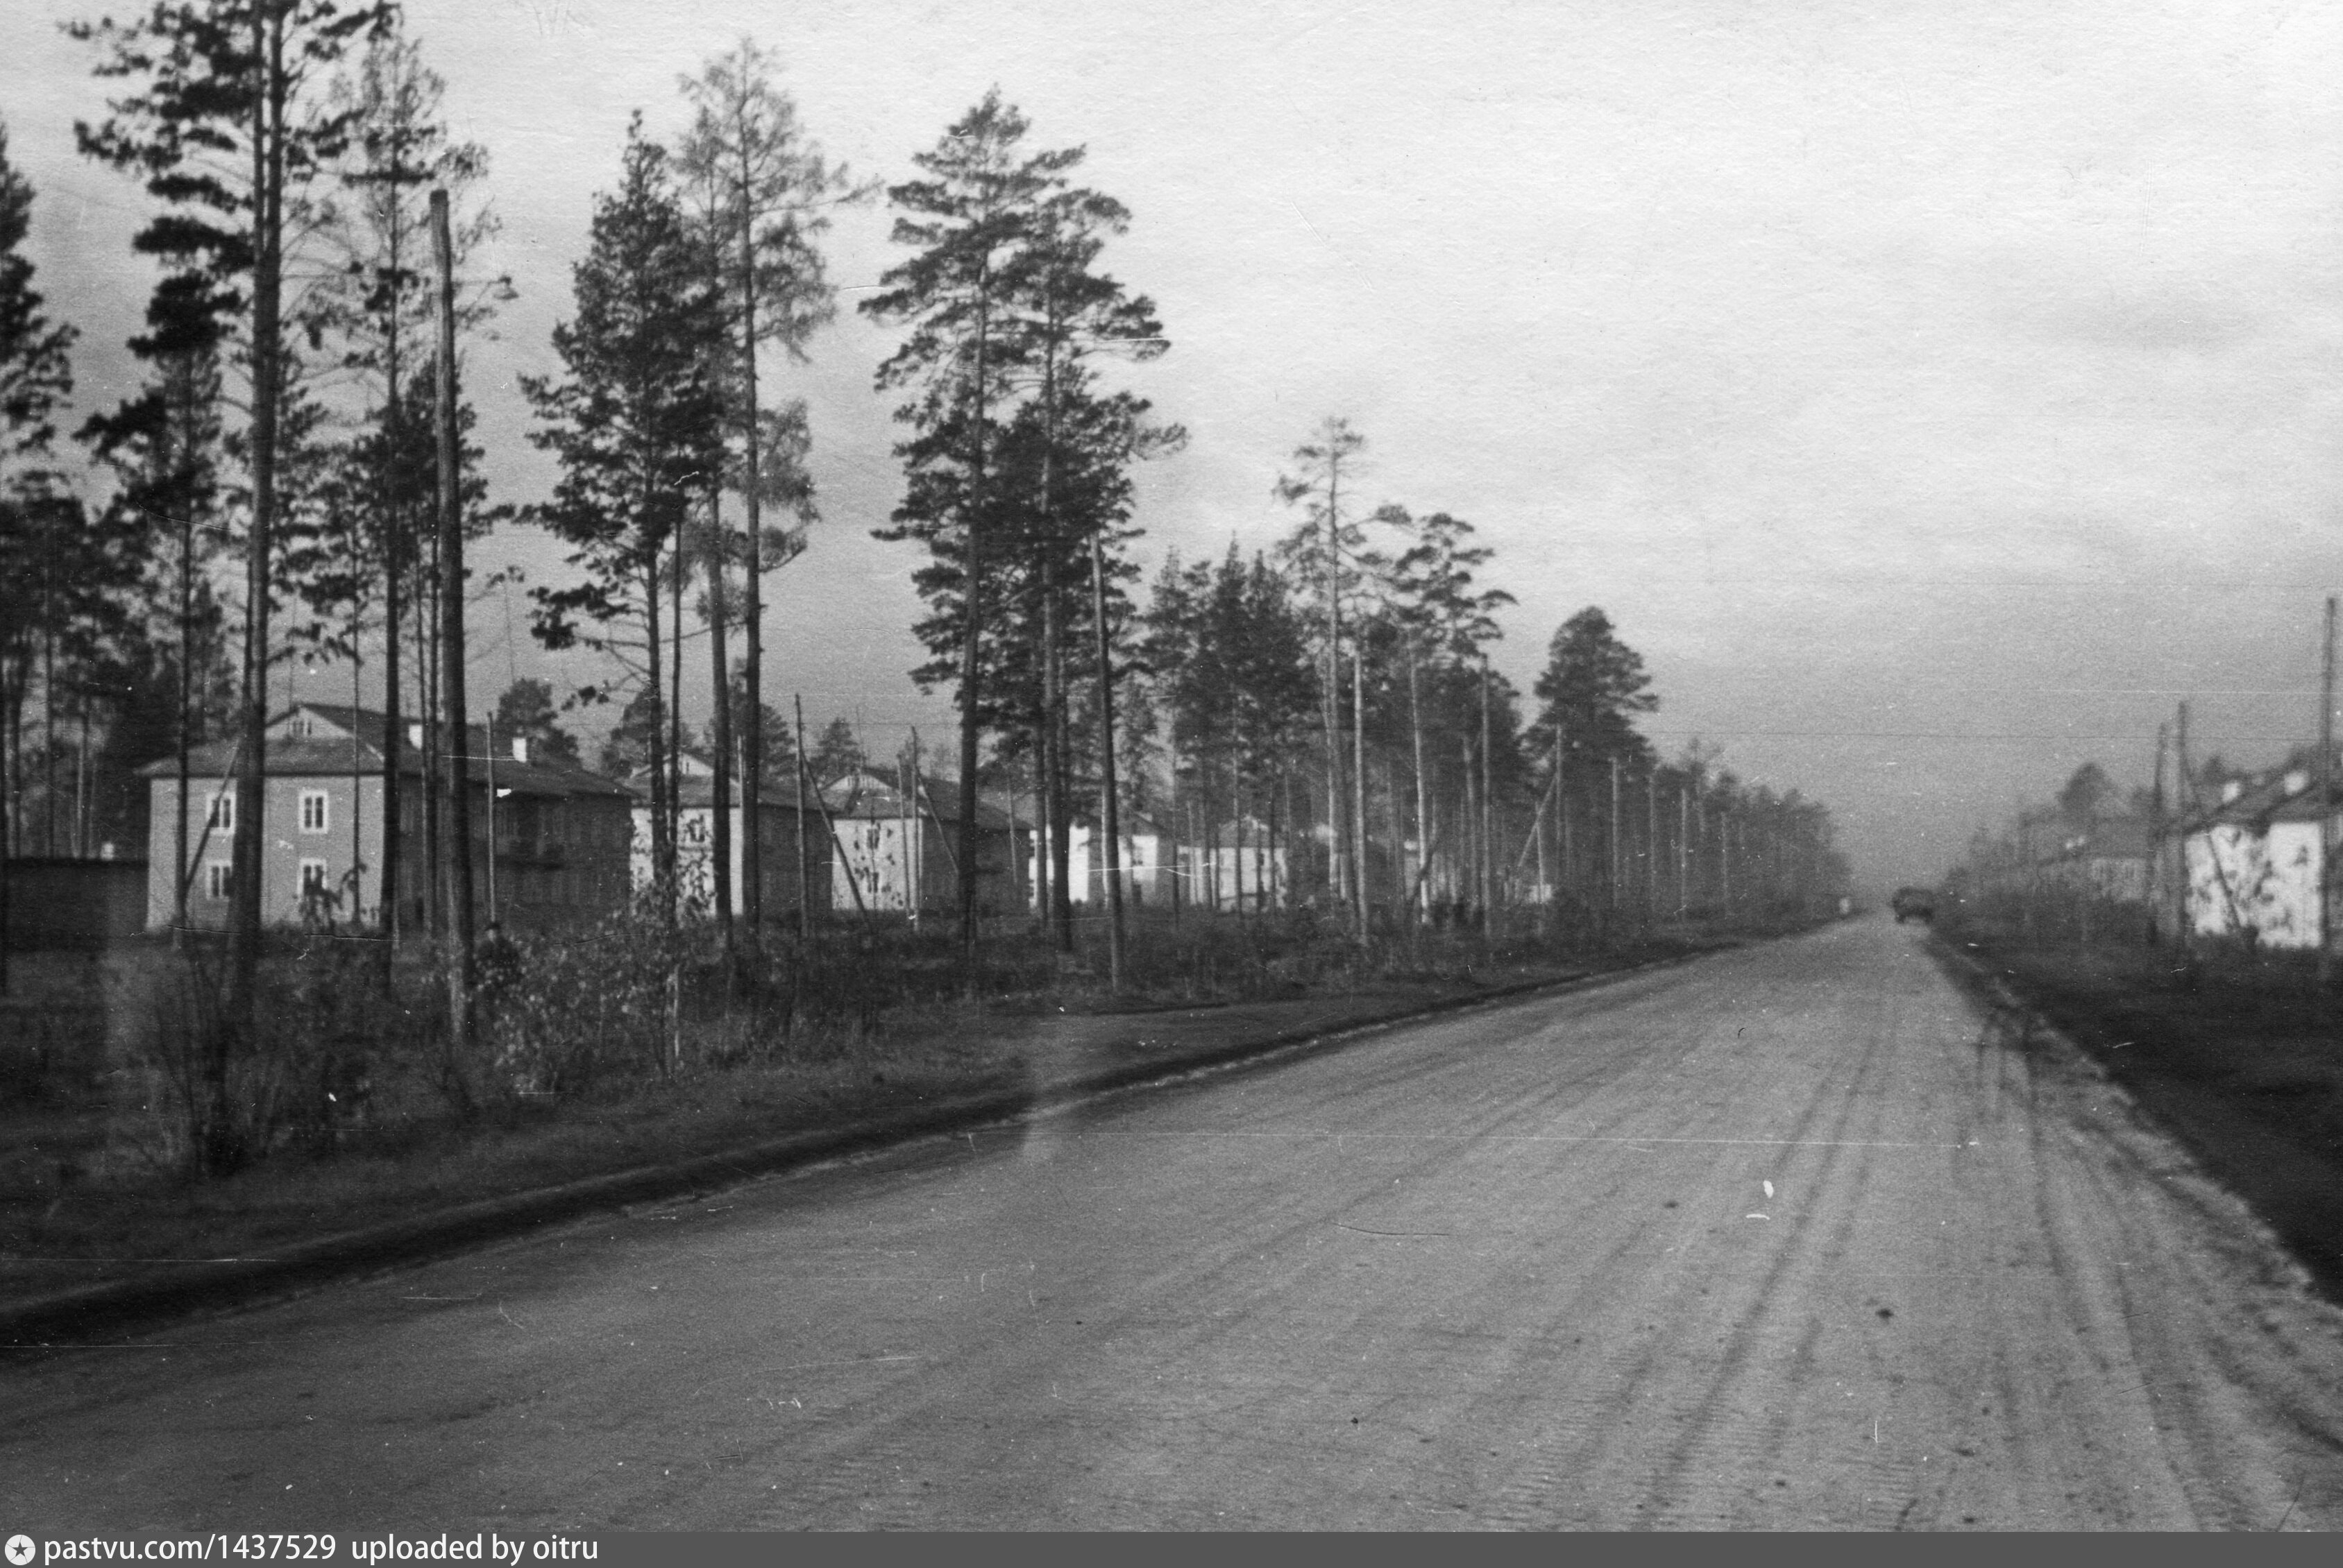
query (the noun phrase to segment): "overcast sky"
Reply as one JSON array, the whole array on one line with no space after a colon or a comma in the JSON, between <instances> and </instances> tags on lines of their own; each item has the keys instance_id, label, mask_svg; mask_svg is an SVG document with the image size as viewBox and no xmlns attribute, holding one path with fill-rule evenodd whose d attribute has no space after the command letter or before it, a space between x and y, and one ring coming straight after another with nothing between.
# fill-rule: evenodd
<instances>
[{"instance_id":1,"label":"overcast sky","mask_svg":"<svg viewBox=\"0 0 2343 1568\"><path fill-rule=\"evenodd\" d=\"M502 235L478 269L511 273L520 294L472 361L498 499L536 500L549 484L513 378L558 369L547 341L634 107L659 136L681 129L677 78L745 33L779 53L809 129L857 172L892 180L992 84L1029 115L1035 146L1085 145L1084 177L1136 215L1108 265L1158 302L1174 350L1127 378L1192 437L1142 477L1147 558L1262 547L1291 524L1270 493L1282 462L1326 414L1347 415L1370 440L1362 498L1466 517L1497 551L1491 578L1517 596L1500 663L1526 687L1561 620L1598 603L1648 660L1663 706L1645 728L1667 755L1697 735L1745 777L1825 799L1868 881L1937 876L1970 834L2095 758L2124 784L2147 782L2158 721L2189 698L2197 751L2262 762L2316 732L2320 601L2336 588L2343 395L2343 6L2029 0L2025 5L1725 3L1270 5L1203 0L789 7L720 0L415 0L407 8L460 134L487 146ZM869 384L891 340L850 310L895 255L880 208L846 215L833 236L841 322L770 384L811 400L824 519L810 552L774 579L769 682L805 693L809 720L856 713L878 748L948 730L949 708L910 686L912 548L871 541L898 494L888 403ZM150 277L126 247L146 206L130 181L74 156L72 121L102 115L104 88L57 21L103 13L106 0L11 0L0 9L0 99L15 162L39 187L33 250L55 310L81 327L80 402L107 407L136 378L119 343L136 329ZM477 688L488 697L516 670L578 682L586 666L507 648L492 610ZM490 552L549 578L558 554L543 537L516 532Z\"/></svg>"}]
</instances>

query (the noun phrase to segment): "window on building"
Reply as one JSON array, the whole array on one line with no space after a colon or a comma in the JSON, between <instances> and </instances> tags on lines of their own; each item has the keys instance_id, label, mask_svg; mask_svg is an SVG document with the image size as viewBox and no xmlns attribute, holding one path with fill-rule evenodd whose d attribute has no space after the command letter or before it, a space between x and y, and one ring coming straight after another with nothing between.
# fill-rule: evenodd
<instances>
[{"instance_id":1,"label":"window on building","mask_svg":"<svg viewBox=\"0 0 2343 1568\"><path fill-rule=\"evenodd\" d=\"M301 900L305 902L324 898L328 894L327 864L325 860L317 859L304 859L299 863L299 885Z\"/></svg>"},{"instance_id":2,"label":"window on building","mask_svg":"<svg viewBox=\"0 0 2343 1568\"><path fill-rule=\"evenodd\" d=\"M322 789L303 789L299 795L299 812L300 830L306 833L323 833L328 829L328 793Z\"/></svg>"},{"instance_id":3,"label":"window on building","mask_svg":"<svg viewBox=\"0 0 2343 1568\"><path fill-rule=\"evenodd\" d=\"M232 789L224 789L211 798L208 825L214 831L230 832L234 830L236 798Z\"/></svg>"},{"instance_id":4,"label":"window on building","mask_svg":"<svg viewBox=\"0 0 2343 1568\"><path fill-rule=\"evenodd\" d=\"M212 861L206 864L203 886L206 898L215 900L225 900L231 896L233 866L230 861Z\"/></svg>"}]
</instances>

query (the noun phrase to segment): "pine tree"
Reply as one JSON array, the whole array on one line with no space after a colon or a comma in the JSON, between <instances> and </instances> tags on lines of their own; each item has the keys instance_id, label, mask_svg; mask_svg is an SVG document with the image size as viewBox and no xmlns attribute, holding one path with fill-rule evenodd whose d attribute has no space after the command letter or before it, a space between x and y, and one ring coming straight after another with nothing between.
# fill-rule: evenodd
<instances>
[{"instance_id":1,"label":"pine tree","mask_svg":"<svg viewBox=\"0 0 2343 1568\"><path fill-rule=\"evenodd\" d=\"M1449 774L1444 759L1477 743L1483 697L1492 699L1492 742L1498 711L1512 711L1492 685L1486 648L1502 635L1493 612L1516 601L1509 592L1475 587L1475 572L1493 557L1489 548L1470 543L1473 525L1442 511L1418 520L1394 506L1376 515L1413 540L1393 562L1390 577L1399 657L1404 660L1419 863L1411 893L1427 883L1433 805L1431 778ZM1489 879L1486 855L1477 859L1476 882ZM1495 770L1499 758L1483 757L1480 765L1484 775ZM1486 841L1489 813L1485 813L1475 839ZM1427 710L1435 716L1429 736L1422 717ZM1430 918L1429 900L1419 903L1420 918Z\"/></svg>"},{"instance_id":2,"label":"pine tree","mask_svg":"<svg viewBox=\"0 0 2343 1568\"><path fill-rule=\"evenodd\" d=\"M524 677L511 683L499 698L494 721L499 744L508 738L527 741L530 761L576 768L583 767L578 739L558 723L560 709L554 700L549 681Z\"/></svg>"},{"instance_id":3,"label":"pine tree","mask_svg":"<svg viewBox=\"0 0 2343 1568\"><path fill-rule=\"evenodd\" d=\"M289 357L284 296L288 242L307 230L309 185L344 148L350 119L318 104L324 75L355 41L387 33L398 8L387 0L344 7L333 0L156 0L143 21L73 25L68 32L106 50L98 75L143 79L143 89L109 102L110 117L96 128L77 123L76 138L85 154L138 176L165 210L140 230L133 245L169 268L156 290L171 318L196 330L196 339L174 347L204 348L238 338L250 386L248 427L242 436L249 473L241 762L237 788L229 1019L248 1024L258 962L270 602L274 587L280 427ZM216 1171L245 1159L226 1098L226 1060L218 1054L208 1066L212 1101L202 1161Z\"/></svg>"},{"instance_id":4,"label":"pine tree","mask_svg":"<svg viewBox=\"0 0 2343 1568\"><path fill-rule=\"evenodd\" d=\"M1036 207L1065 185L1064 171L1081 156L1076 150L1021 154L1029 122L993 90L913 162L927 177L890 186L888 198L898 210L892 238L918 252L882 275L883 290L859 307L878 320L908 327L906 341L879 367L877 386L913 393L895 415L915 433L895 449L906 467L906 492L881 539L916 539L928 547L932 561L914 578L935 613L919 628L932 648L946 635L956 642L960 710L959 899L963 961L968 984L974 985L978 905L976 816L980 735L986 720L982 653L984 638L1000 613L991 582L990 538L1003 524L1004 498L995 466L1004 407L1013 397L1014 377L1033 362L1034 347L1015 314L1022 250L1031 243Z\"/></svg>"},{"instance_id":5,"label":"pine tree","mask_svg":"<svg viewBox=\"0 0 2343 1568\"><path fill-rule=\"evenodd\" d=\"M0 731L0 859L14 852L22 832L22 720L36 615L49 613L48 595L36 579L47 568L35 555L58 516L63 496L48 464L55 410L72 389L69 351L75 337L70 326L50 322L32 282L35 268L21 249L29 231L33 188L7 159L5 127L0 125L0 709L5 709L5 729ZM0 932L0 995L8 990L5 932ZM0 923L8 918L5 866L0 866Z\"/></svg>"},{"instance_id":6,"label":"pine tree","mask_svg":"<svg viewBox=\"0 0 2343 1568\"><path fill-rule=\"evenodd\" d=\"M843 715L833 719L818 738L808 763L817 785L824 787L866 765L868 759L863 746L851 723Z\"/></svg>"},{"instance_id":7,"label":"pine tree","mask_svg":"<svg viewBox=\"0 0 2343 1568\"><path fill-rule=\"evenodd\" d=\"M1352 480L1366 439L1343 418L1329 417L1314 437L1294 449L1294 471L1281 475L1272 491L1281 502L1302 508L1302 520L1279 548L1285 566L1319 596L1322 631L1319 646L1324 670L1321 685L1329 853L1325 884L1332 894L1353 900L1363 920L1366 895L1363 879L1363 810L1345 810L1342 786L1344 774L1340 717L1345 603L1363 587L1362 558L1365 535L1345 506L1345 487Z\"/></svg>"},{"instance_id":8,"label":"pine tree","mask_svg":"<svg viewBox=\"0 0 2343 1568\"><path fill-rule=\"evenodd\" d=\"M219 373L216 350L186 348L154 355L155 369L145 389L110 414L93 416L77 433L95 457L113 467L119 486L112 504L167 541L166 549L150 549L144 598L149 608L144 664L170 683L172 719L162 751L133 745L118 755L123 767L135 768L167 751L176 760L173 911L175 937L186 930L186 903L193 869L188 841L192 749L230 718L220 699L219 671L226 659L225 617L206 572L218 549L222 450Z\"/></svg>"},{"instance_id":9,"label":"pine tree","mask_svg":"<svg viewBox=\"0 0 2343 1568\"><path fill-rule=\"evenodd\" d=\"M874 194L828 161L800 127L793 102L771 85L775 60L745 38L682 85L695 115L679 157L686 178L710 192L708 239L722 297L733 373L726 378L731 427L739 442L746 523L740 555L746 679L751 694L740 749L749 771L741 782L746 799L760 799L768 751L763 738L763 577L802 548L802 536L768 539L762 521L768 493L766 411L759 403L759 352L771 345L801 364L812 335L834 317L834 297L817 241L829 226L829 209ZM742 913L753 929L761 920L763 844L760 814L752 809L744 815ZM794 405L798 429L804 428L804 404ZM801 460L785 470L802 476Z\"/></svg>"},{"instance_id":10,"label":"pine tree","mask_svg":"<svg viewBox=\"0 0 2343 1568\"><path fill-rule=\"evenodd\" d=\"M400 738L410 701L425 718L427 738L438 729L429 697L437 689L437 535L431 525L436 456L426 355L435 303L422 274L427 263L427 191L444 188L459 208L449 236L458 266L499 226L488 206L468 196L487 176L486 150L449 136L441 107L445 82L423 63L419 47L397 20L332 85L329 103L350 119L346 154L336 171L339 189L321 200L317 225L332 264L303 301L302 324L330 344L366 402L362 433L344 452L346 513L330 530L324 558L337 561L355 625L370 598L379 597L387 735ZM400 939L404 900L430 890L400 889L404 759L396 742L383 751L383 862L378 882L384 931L394 947ZM458 300L458 330L476 328L511 291L500 278ZM416 677L411 691L400 677L409 607L414 610ZM426 809L426 864L437 874L439 814ZM427 795L446 747L427 742L424 754ZM444 900L426 898L434 921L445 918ZM485 518L472 508L468 527L484 530Z\"/></svg>"},{"instance_id":11,"label":"pine tree","mask_svg":"<svg viewBox=\"0 0 2343 1568\"><path fill-rule=\"evenodd\" d=\"M722 397L709 369L722 320L696 236L677 196L665 151L643 136L639 115L629 126L618 190L597 198L588 256L572 269L578 315L554 330L554 346L568 372L560 381L524 377L522 386L541 422L531 441L557 457L562 470L552 499L528 514L571 548L566 560L585 574L583 581L563 588L534 588L534 632L548 648L582 644L617 656L648 695L655 734L665 732L661 599L690 501L722 459ZM669 822L672 781L659 745L650 756L654 862L664 919L673 923L675 846Z\"/></svg>"},{"instance_id":12,"label":"pine tree","mask_svg":"<svg viewBox=\"0 0 2343 1568\"><path fill-rule=\"evenodd\" d=\"M77 335L73 327L48 319L42 295L33 287L35 265L22 251L29 233L34 188L9 161L5 124L0 122L0 487L13 491L31 478L28 467L46 464L55 435L53 415L73 390L69 353Z\"/></svg>"}]
</instances>

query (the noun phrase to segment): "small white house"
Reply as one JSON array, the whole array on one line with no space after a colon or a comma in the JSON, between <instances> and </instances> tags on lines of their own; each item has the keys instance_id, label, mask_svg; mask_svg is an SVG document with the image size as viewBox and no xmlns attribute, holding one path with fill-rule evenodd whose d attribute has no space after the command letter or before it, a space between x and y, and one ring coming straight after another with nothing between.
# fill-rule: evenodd
<instances>
[{"instance_id":1,"label":"small white house","mask_svg":"<svg viewBox=\"0 0 2343 1568\"><path fill-rule=\"evenodd\" d=\"M1273 833L1258 819L1247 818L1218 826L1209 844L1182 846L1179 854L1184 882L1182 899L1224 912L1251 912L1291 907L1295 900L1285 835Z\"/></svg>"},{"instance_id":2,"label":"small white house","mask_svg":"<svg viewBox=\"0 0 2343 1568\"><path fill-rule=\"evenodd\" d=\"M761 810L762 913L769 920L798 910L801 881L812 888L812 906L817 911L828 908L831 852L820 815L809 800L803 817L803 839L793 789L767 780ZM712 919L716 912L714 769L707 759L687 753L680 758L677 791L677 861L679 903L689 916ZM639 894L653 886L655 864L652 812L648 776L638 776L628 785L633 794L632 882ZM745 909L745 810L737 777L729 794L729 856L732 905L736 915Z\"/></svg>"},{"instance_id":3,"label":"small white house","mask_svg":"<svg viewBox=\"0 0 2343 1568\"><path fill-rule=\"evenodd\" d=\"M837 911L940 913L954 909L958 896L959 784L951 780L918 777L906 796L901 780L889 772L864 767L834 780L820 791L837 849L830 863L831 908ZM1020 873L1031 861L1031 834L1009 814L980 799L975 819L977 900L980 913L999 914L1030 906L1029 885L1021 884Z\"/></svg>"},{"instance_id":4,"label":"small white house","mask_svg":"<svg viewBox=\"0 0 2343 1568\"><path fill-rule=\"evenodd\" d=\"M1173 844L1159 825L1142 812L1120 812L1119 869L1125 908L1170 907L1172 899ZM1105 901L1104 836L1091 822L1076 821L1069 827L1069 900L1078 904ZM1027 865L1027 886L1037 890L1041 884L1041 857L1048 852L1046 843L1037 832Z\"/></svg>"},{"instance_id":5,"label":"small white house","mask_svg":"<svg viewBox=\"0 0 2343 1568\"><path fill-rule=\"evenodd\" d=\"M2336 802L2321 809L2308 770L2298 768L2257 786L2226 785L2221 805L2187 828L2183 842L2190 930L2204 937L2244 936L2273 949L2311 949L2320 940L2321 826L2324 818L2328 837L2338 837Z\"/></svg>"}]
</instances>

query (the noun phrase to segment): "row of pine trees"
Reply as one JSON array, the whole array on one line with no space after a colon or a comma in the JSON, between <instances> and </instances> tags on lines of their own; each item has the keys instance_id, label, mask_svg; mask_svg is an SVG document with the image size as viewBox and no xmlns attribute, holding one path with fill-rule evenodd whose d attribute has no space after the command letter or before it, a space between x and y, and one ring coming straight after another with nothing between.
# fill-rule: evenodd
<instances>
[{"instance_id":1,"label":"row of pine trees","mask_svg":"<svg viewBox=\"0 0 2343 1568\"><path fill-rule=\"evenodd\" d=\"M1530 710L1490 659L1508 594L1482 581L1491 556L1463 519L1366 499L1360 431L1329 418L1274 485L1293 525L1273 551L1162 565L1141 604L1133 470L1188 439L1116 376L1172 347L1156 307L1101 265L1132 215L1081 180L1081 147L1037 148L1019 110L990 92L883 187L828 158L775 82L775 59L744 40L681 84L682 134L662 142L639 113L625 131L615 183L596 198L549 374L520 384L558 480L543 498L490 497L462 365L513 288L471 265L497 229L487 150L451 135L435 75L394 0L159 0L141 19L72 26L117 93L104 121L75 127L81 152L139 182L155 208L134 244L162 270L134 339L145 385L65 436L74 328L51 319L22 253L34 192L0 150L0 756L11 850L82 853L128 829L130 769L215 740L237 743L239 865L258 852L266 723L290 662L346 664L356 693L370 674L393 723L425 722L427 865L463 835L447 776L463 728L463 619L480 595L522 587L530 630L545 648L595 650L608 676L558 699L543 682L517 682L498 723L573 757L559 714L583 702L625 704L609 759L640 769L651 799L655 861L672 873L680 758L697 745L715 762L717 803L789 792L853 749L836 726L812 760L775 704L764 641L779 572L809 546L819 519L808 405L785 388L838 310L823 246L840 208L884 200L902 257L857 308L899 335L874 383L894 403L904 487L882 538L919 546L920 683L958 700L960 733L938 770L957 781L960 930L976 942L979 787L1016 789L1042 827L1041 908L1071 946L1073 826L1139 812L1190 843L1248 834L1285 852L1281 901L1313 901L1359 922L1423 920L1520 901L1656 913L1726 898L1813 896L1844 878L1818 806L1745 788L1698 753L1662 765L1634 723L1656 704L1639 658L1591 608L1556 631ZM560 542L565 576L532 585L466 577L467 545L504 527L538 528ZM728 885L729 814L717 812L718 915L759 923L759 814L743 814L742 887ZM236 878L239 972L258 950L257 878ZM395 837L379 878L389 935L402 908ZM682 711L705 703L707 729L687 736Z\"/></svg>"}]
</instances>

